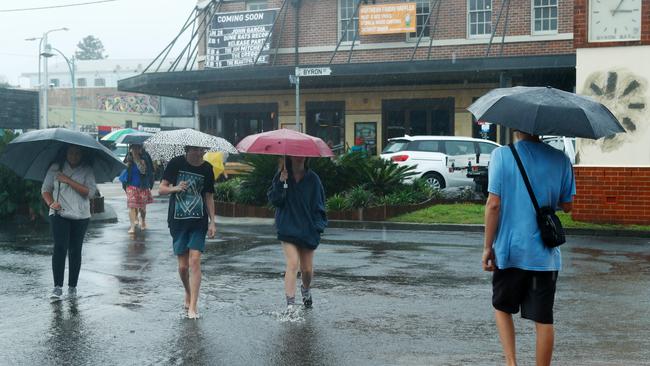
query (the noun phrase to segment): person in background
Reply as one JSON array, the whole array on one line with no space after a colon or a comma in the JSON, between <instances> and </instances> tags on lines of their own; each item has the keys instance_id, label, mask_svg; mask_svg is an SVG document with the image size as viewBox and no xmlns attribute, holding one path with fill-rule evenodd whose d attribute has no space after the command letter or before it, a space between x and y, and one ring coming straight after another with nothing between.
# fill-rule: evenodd
<instances>
[{"instance_id":1,"label":"person in background","mask_svg":"<svg viewBox=\"0 0 650 366\"><path fill-rule=\"evenodd\" d=\"M49 215L54 245L52 260L52 267L54 283L54 288L51 294L51 298L57 300L62 298L66 255L68 258L69 271L68 284L68 297L76 297L78 280L81 266L83 241L91 215L90 208L90 198L94 196L97 189L92 165L90 152L76 145L66 145L60 150L58 158L52 163L48 170L41 189L42 197L49 208Z\"/></svg>"},{"instance_id":2,"label":"person in background","mask_svg":"<svg viewBox=\"0 0 650 366\"><path fill-rule=\"evenodd\" d=\"M151 191L154 181L154 168L152 160L148 153L144 150L142 145L136 144L129 145L129 151L125 159L127 167L127 178L124 184L127 197L127 206L129 210L130 227L128 231L129 234L134 234L138 224L141 230L146 230L146 205L153 202Z\"/></svg>"}]
</instances>

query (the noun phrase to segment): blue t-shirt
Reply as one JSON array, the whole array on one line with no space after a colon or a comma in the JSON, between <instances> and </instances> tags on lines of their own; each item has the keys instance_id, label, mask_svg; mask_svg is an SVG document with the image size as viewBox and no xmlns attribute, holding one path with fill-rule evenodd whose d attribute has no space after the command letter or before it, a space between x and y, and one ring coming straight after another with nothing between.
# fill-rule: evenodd
<instances>
[{"instance_id":1,"label":"blue t-shirt","mask_svg":"<svg viewBox=\"0 0 650 366\"><path fill-rule=\"evenodd\" d=\"M534 207L516 162L508 146L503 146L492 151L489 167L488 192L500 197L500 211L498 228L493 247L498 269L513 268L541 271L553 271L561 269L561 254L559 248L546 248L541 239ZM540 207L549 206L559 209L559 203L571 202L575 193L575 181L571 164L568 158L561 152L544 143L528 141L520 141L514 145L520 157Z\"/></svg>"}]
</instances>

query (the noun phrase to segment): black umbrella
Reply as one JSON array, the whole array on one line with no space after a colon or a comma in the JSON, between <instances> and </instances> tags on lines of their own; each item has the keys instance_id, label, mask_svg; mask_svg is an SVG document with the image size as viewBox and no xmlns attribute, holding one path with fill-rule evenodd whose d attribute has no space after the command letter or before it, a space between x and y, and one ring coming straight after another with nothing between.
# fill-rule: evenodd
<instances>
[{"instance_id":1,"label":"black umbrella","mask_svg":"<svg viewBox=\"0 0 650 366\"><path fill-rule=\"evenodd\" d=\"M563 91L549 87L520 87L494 89L474 102L468 109L478 120L497 124L519 130L532 135L551 135L597 139L625 131L616 118L605 106L591 98Z\"/></svg>"},{"instance_id":2,"label":"black umbrella","mask_svg":"<svg viewBox=\"0 0 650 366\"><path fill-rule=\"evenodd\" d=\"M124 144L136 144L141 145L149 138L154 135L152 133L142 132L136 132L134 133L124 134L118 138L115 142L117 144L121 143Z\"/></svg>"},{"instance_id":3,"label":"black umbrella","mask_svg":"<svg viewBox=\"0 0 650 366\"><path fill-rule=\"evenodd\" d=\"M93 169L97 183L112 181L126 166L106 148L89 135L83 133L61 128L48 129L31 131L19 136L9 143L0 157L0 162L12 170L18 175L26 179L41 181L45 178L48 168L57 156L61 148L69 144L76 145L89 149L93 154Z\"/></svg>"}]
</instances>

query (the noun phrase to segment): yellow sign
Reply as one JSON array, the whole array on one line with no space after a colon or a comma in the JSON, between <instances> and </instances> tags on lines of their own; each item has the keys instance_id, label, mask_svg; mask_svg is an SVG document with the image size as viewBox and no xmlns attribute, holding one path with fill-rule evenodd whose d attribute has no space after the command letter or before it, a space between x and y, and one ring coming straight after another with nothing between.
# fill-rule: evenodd
<instances>
[{"instance_id":1,"label":"yellow sign","mask_svg":"<svg viewBox=\"0 0 650 366\"><path fill-rule=\"evenodd\" d=\"M359 12L359 27L361 35L371 35L386 34L407 33L416 32L416 3L401 3L397 4L361 5Z\"/></svg>"}]
</instances>

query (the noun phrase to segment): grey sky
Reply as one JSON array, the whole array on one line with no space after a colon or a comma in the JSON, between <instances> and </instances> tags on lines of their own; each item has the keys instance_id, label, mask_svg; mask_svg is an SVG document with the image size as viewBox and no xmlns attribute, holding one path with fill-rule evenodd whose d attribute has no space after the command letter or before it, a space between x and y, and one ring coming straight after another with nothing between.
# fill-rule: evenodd
<instances>
[{"instance_id":1,"label":"grey sky","mask_svg":"<svg viewBox=\"0 0 650 366\"><path fill-rule=\"evenodd\" d=\"M93 35L102 41L109 58L118 59L145 59L155 57L176 35L196 4L196 0L119 0L112 2L65 8L18 12L0 12L0 81L5 80L15 85L19 85L21 72L38 72L38 41L25 41L25 38L40 37L46 31L57 28L66 27L71 30L53 32L48 35L49 43L69 56L73 55L78 42L87 35ZM27 8L87 2L92 0L0 0L0 10L22 8ZM60 62L57 57L50 62Z\"/></svg>"}]
</instances>

